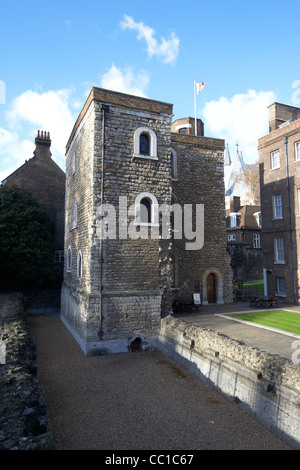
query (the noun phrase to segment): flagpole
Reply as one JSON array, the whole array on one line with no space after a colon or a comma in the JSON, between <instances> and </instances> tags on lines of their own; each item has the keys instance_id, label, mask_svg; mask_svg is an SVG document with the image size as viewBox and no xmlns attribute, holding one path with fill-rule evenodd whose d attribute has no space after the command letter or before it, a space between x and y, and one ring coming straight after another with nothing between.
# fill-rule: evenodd
<instances>
[{"instance_id":1,"label":"flagpole","mask_svg":"<svg viewBox=\"0 0 300 470\"><path fill-rule=\"evenodd\" d=\"M194 105L195 121L195 134L197 137L197 125L196 108L196 79L194 79Z\"/></svg>"}]
</instances>

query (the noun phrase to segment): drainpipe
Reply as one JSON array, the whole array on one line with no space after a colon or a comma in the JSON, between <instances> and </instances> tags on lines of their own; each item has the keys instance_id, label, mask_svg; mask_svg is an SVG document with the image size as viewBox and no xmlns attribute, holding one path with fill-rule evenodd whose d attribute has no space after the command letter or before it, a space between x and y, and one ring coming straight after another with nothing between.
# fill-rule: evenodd
<instances>
[{"instance_id":1,"label":"drainpipe","mask_svg":"<svg viewBox=\"0 0 300 470\"><path fill-rule=\"evenodd\" d=\"M263 272L264 286L264 295L265 297L268 296L267 278L267 270L264 266L263 268Z\"/></svg>"},{"instance_id":2,"label":"drainpipe","mask_svg":"<svg viewBox=\"0 0 300 470\"><path fill-rule=\"evenodd\" d=\"M100 239L100 271L99 275L100 279L100 330L98 334L100 339L102 339L103 332L102 329L102 324L103 302L103 239L102 233L103 227L103 215L104 193L104 172L105 150L105 122L106 112L109 111L109 106L104 104L103 103L101 107L102 111L102 149L101 154L102 152L101 159L102 157L101 166L101 210L100 214L101 218L100 231L101 234Z\"/></svg>"},{"instance_id":3,"label":"drainpipe","mask_svg":"<svg viewBox=\"0 0 300 470\"><path fill-rule=\"evenodd\" d=\"M292 291L293 304L296 305L294 286L294 280L293 259L293 255L292 234L292 225L291 214L290 193L289 175L288 154L288 137L284 137L285 154L286 160L286 181L287 189L288 201L289 223L289 231L290 253L290 269L291 273Z\"/></svg>"}]
</instances>

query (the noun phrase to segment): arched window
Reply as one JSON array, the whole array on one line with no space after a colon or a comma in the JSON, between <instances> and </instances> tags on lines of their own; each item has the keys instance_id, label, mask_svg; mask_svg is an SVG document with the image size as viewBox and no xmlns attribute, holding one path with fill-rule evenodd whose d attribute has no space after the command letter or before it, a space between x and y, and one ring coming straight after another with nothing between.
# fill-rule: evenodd
<instances>
[{"instance_id":1,"label":"arched window","mask_svg":"<svg viewBox=\"0 0 300 470\"><path fill-rule=\"evenodd\" d=\"M67 252L67 272L71 272L72 266L72 250L71 246L69 246Z\"/></svg>"},{"instance_id":2,"label":"arched window","mask_svg":"<svg viewBox=\"0 0 300 470\"><path fill-rule=\"evenodd\" d=\"M149 156L150 145L149 144L149 137L147 134L143 133L140 136L140 152L138 152L142 155Z\"/></svg>"},{"instance_id":3,"label":"arched window","mask_svg":"<svg viewBox=\"0 0 300 470\"><path fill-rule=\"evenodd\" d=\"M150 193L145 192L138 195L135 202L135 207L136 217L135 224L140 225L159 226L159 209L157 200L155 196Z\"/></svg>"},{"instance_id":4,"label":"arched window","mask_svg":"<svg viewBox=\"0 0 300 470\"><path fill-rule=\"evenodd\" d=\"M173 180L177 180L177 155L175 151L171 148L171 152L172 170L172 178Z\"/></svg>"},{"instance_id":5,"label":"arched window","mask_svg":"<svg viewBox=\"0 0 300 470\"><path fill-rule=\"evenodd\" d=\"M134 157L139 158L147 158L157 160L157 139L156 135L152 129L148 127L144 126L137 129L134 134Z\"/></svg>"},{"instance_id":6,"label":"arched window","mask_svg":"<svg viewBox=\"0 0 300 470\"><path fill-rule=\"evenodd\" d=\"M78 251L77 260L77 276L80 280L82 277L82 254L81 250Z\"/></svg>"},{"instance_id":7,"label":"arched window","mask_svg":"<svg viewBox=\"0 0 300 470\"><path fill-rule=\"evenodd\" d=\"M151 223L152 221L152 216L151 209L152 201L148 198L143 198L140 203L140 219L141 223Z\"/></svg>"}]
</instances>

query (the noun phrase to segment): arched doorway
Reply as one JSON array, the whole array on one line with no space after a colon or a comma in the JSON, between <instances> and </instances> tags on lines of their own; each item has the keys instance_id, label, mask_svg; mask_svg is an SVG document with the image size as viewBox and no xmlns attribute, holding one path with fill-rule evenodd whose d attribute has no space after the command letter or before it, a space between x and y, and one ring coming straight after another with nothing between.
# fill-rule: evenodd
<instances>
[{"instance_id":1,"label":"arched doorway","mask_svg":"<svg viewBox=\"0 0 300 470\"><path fill-rule=\"evenodd\" d=\"M216 303L216 277L214 273L210 273L207 277L207 302L210 303Z\"/></svg>"},{"instance_id":2,"label":"arched doorway","mask_svg":"<svg viewBox=\"0 0 300 470\"><path fill-rule=\"evenodd\" d=\"M202 303L204 305L211 303L224 304L223 295L223 280L221 271L218 269L213 267L207 269L202 276L202 294L203 298Z\"/></svg>"}]
</instances>

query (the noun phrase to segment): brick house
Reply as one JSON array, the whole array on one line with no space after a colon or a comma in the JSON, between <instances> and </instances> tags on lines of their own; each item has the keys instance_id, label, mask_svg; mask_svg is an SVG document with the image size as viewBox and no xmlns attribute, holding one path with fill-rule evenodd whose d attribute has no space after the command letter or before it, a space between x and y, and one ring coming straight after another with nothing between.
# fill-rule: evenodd
<instances>
[{"instance_id":1,"label":"brick house","mask_svg":"<svg viewBox=\"0 0 300 470\"><path fill-rule=\"evenodd\" d=\"M300 109L275 102L269 106L269 133L258 140L260 175L262 223L262 243L264 258L264 270L267 293L289 303L299 304L299 263L300 209Z\"/></svg>"},{"instance_id":2,"label":"brick house","mask_svg":"<svg viewBox=\"0 0 300 470\"><path fill-rule=\"evenodd\" d=\"M240 281L252 280L257 279L261 279L263 275L263 265L261 243L261 209L259 205L241 205L239 196L233 196L230 200L230 208L226 210L226 231L227 247L231 257L231 264L233 271L234 279Z\"/></svg>"},{"instance_id":3,"label":"brick house","mask_svg":"<svg viewBox=\"0 0 300 470\"><path fill-rule=\"evenodd\" d=\"M200 293L203 303L213 302L222 303L232 301L232 276L229 257L226 251L224 211L223 155L224 140L191 135L186 132L171 132L173 105L162 102L97 88L93 88L74 126L66 147L66 200L65 241L66 259L61 301L61 319L75 337L86 354L96 351L104 353L125 352L135 345L145 349L155 347L159 336L161 316L172 312L172 301L184 297L193 298L193 293ZM194 209L193 224L189 225L188 209ZM180 130L188 126L190 117L185 123L180 121ZM175 121L173 130L179 125Z\"/></svg>"},{"instance_id":4,"label":"brick house","mask_svg":"<svg viewBox=\"0 0 300 470\"><path fill-rule=\"evenodd\" d=\"M63 263L64 259L64 216L65 194L65 174L61 168L55 163L51 157L51 141L49 132L38 131L35 141L36 146L34 152L33 157L25 161L25 163L3 180L1 184L10 185L15 185L27 192L38 202L45 207L55 224L54 256L56 261Z\"/></svg>"}]
</instances>

